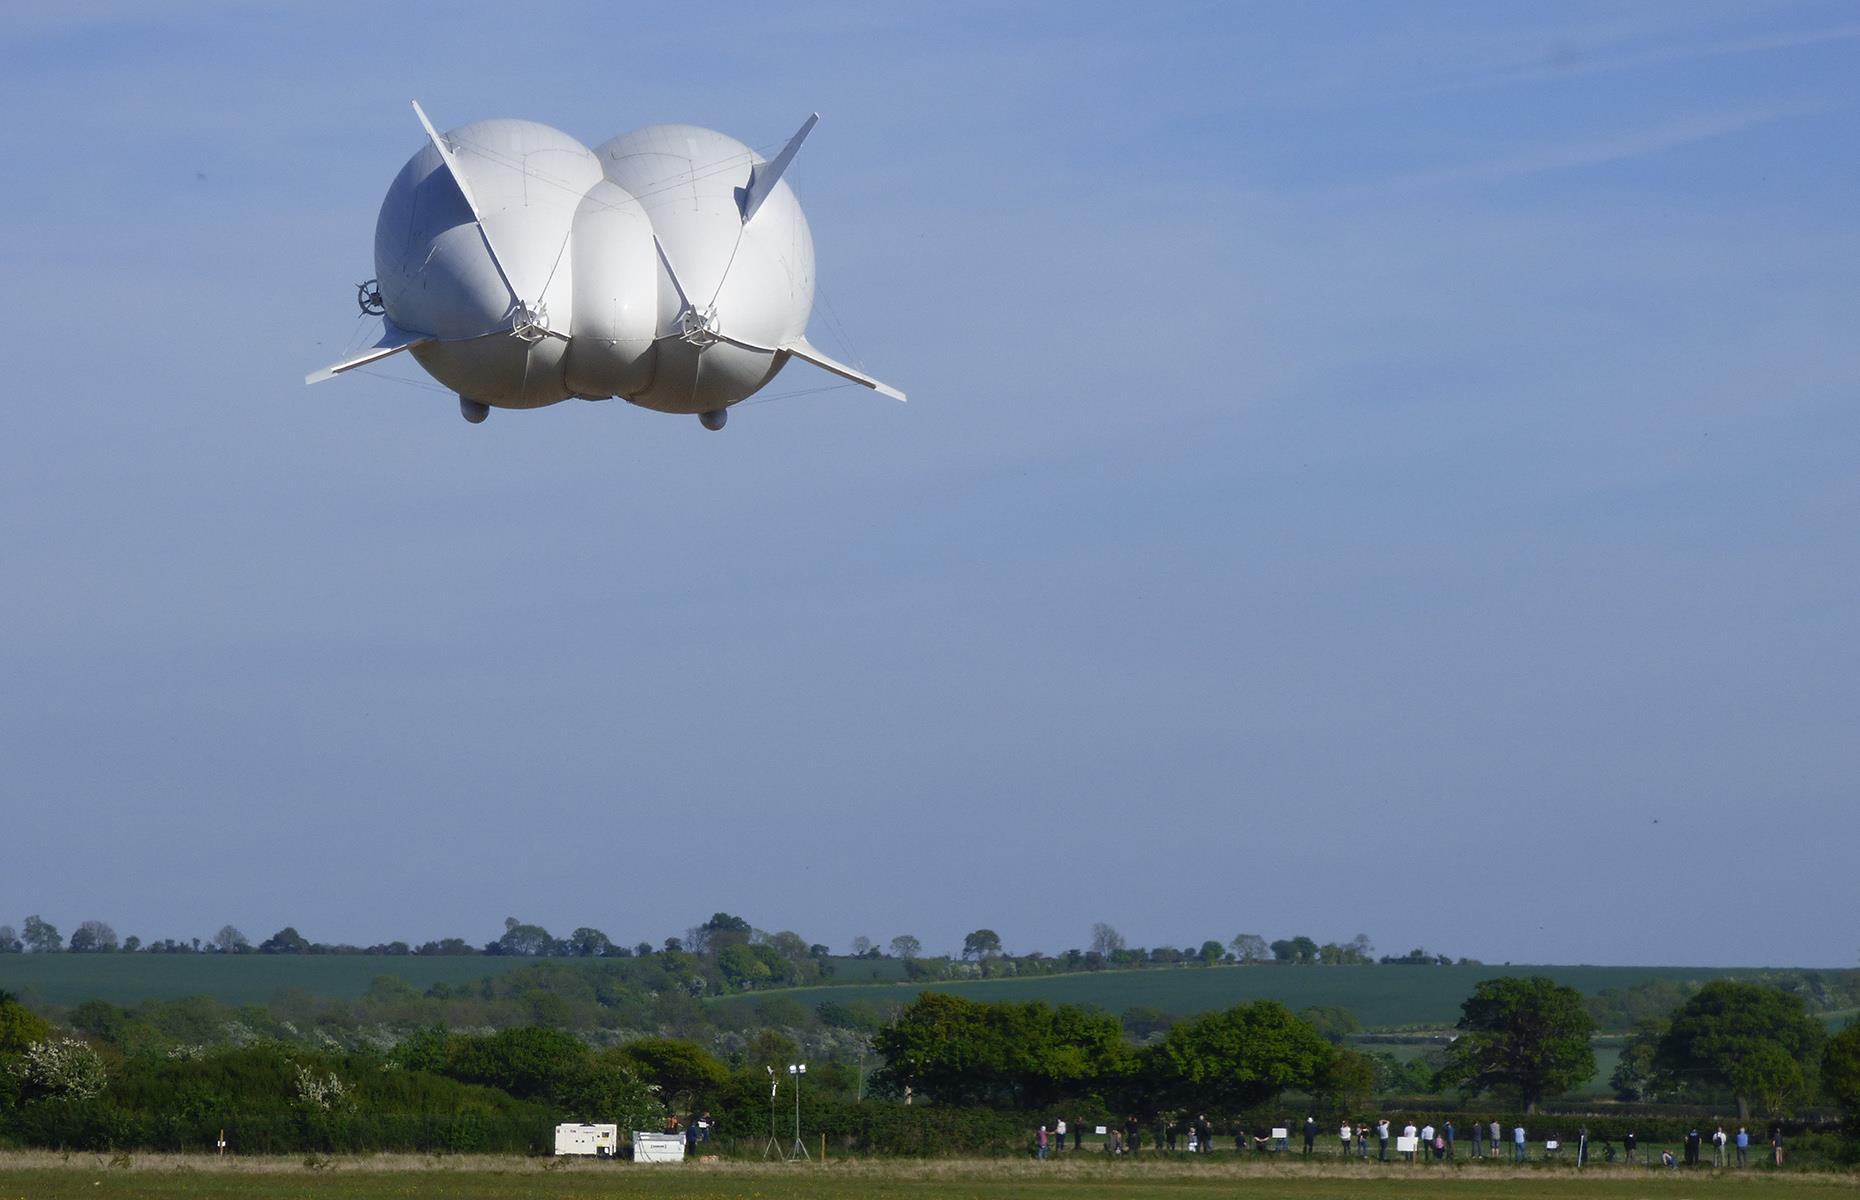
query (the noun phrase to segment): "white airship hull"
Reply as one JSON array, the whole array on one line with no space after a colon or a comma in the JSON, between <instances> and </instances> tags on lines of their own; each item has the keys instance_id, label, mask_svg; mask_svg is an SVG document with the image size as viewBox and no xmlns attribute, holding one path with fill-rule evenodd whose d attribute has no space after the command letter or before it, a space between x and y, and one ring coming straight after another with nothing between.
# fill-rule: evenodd
<instances>
[{"instance_id":1,"label":"white airship hull","mask_svg":"<svg viewBox=\"0 0 1860 1200\"><path fill-rule=\"evenodd\" d=\"M459 393L467 418L481 421L486 407L528 410L566 400L617 397L660 412L702 414L708 427L721 427L723 411L759 391L795 356L902 400L902 394L816 351L805 339L815 288L813 240L805 216L781 174L815 121L811 117L772 164L728 135L688 125L656 125L621 135L591 150L558 129L512 118L475 122L440 135L414 105L430 139L404 166L385 197L376 228L374 268L387 332L374 350L309 377L312 382L407 348L432 377Z\"/></svg>"}]
</instances>

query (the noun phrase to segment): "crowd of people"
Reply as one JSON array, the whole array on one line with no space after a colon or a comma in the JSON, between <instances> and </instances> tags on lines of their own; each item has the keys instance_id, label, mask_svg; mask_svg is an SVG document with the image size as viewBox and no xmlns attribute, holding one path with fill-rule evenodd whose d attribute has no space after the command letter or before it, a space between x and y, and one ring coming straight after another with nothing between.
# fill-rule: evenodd
<instances>
[{"instance_id":1,"label":"crowd of people","mask_svg":"<svg viewBox=\"0 0 1860 1200\"><path fill-rule=\"evenodd\" d=\"M1450 1117L1437 1127L1430 1122L1417 1126L1412 1118L1397 1130L1389 1118L1342 1122L1336 1135L1341 1157L1369 1160L1373 1140L1376 1161L1445 1161L1458 1159L1462 1141L1469 1143L1468 1158L1524 1163L1531 1160L1531 1143L1524 1125L1515 1123L1508 1133L1498 1120L1471 1119L1462 1131ZM1160 1152L1208 1153L1220 1149L1215 1129L1204 1113L1190 1118L1159 1117L1146 1124L1132 1114L1122 1125L1096 1126L1093 1136L1102 1136L1101 1149L1113 1155L1139 1155L1146 1145ZM1693 1126L1683 1140L1683 1159L1667 1149L1660 1150L1661 1166L1701 1165L1705 1143L1710 1142L1714 1167L1747 1167L1752 1138L1744 1125L1729 1133L1721 1124L1708 1137ZM1594 1143L1586 1126L1579 1126L1573 1141L1566 1143L1561 1137L1544 1139L1539 1146L1542 1158L1572 1157L1579 1166L1595 1161L1637 1163L1642 1161L1637 1134L1629 1131L1622 1139L1619 1153L1612 1139ZM1084 1151L1085 1123L1060 1118L1037 1129L1034 1146L1038 1159L1066 1151L1069 1133L1072 1152ZM1231 1129L1232 1149L1239 1153L1289 1153L1292 1127L1290 1120L1255 1134L1237 1126ZM1321 1129L1315 1117L1308 1115L1300 1128L1303 1157L1316 1155ZM1783 1164L1783 1132L1777 1125L1769 1133L1772 1165Z\"/></svg>"}]
</instances>

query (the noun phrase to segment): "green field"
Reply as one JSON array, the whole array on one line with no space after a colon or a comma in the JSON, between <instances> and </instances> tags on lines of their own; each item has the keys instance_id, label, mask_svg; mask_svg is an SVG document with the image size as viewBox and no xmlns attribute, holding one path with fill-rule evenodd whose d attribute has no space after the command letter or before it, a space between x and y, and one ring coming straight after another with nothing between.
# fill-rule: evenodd
<instances>
[{"instance_id":1,"label":"green field","mask_svg":"<svg viewBox=\"0 0 1860 1200\"><path fill-rule=\"evenodd\" d=\"M1351 1009L1366 1027L1449 1027L1460 1017L1460 1005L1479 981L1499 976L1543 974L1589 995L1611 987L1626 988L1657 978L1702 981L1754 971L1725 968L1550 966L1365 966L1343 967L1260 965L1123 970L996 980L817 987L768 992L810 1005L825 1000L900 1003L925 990L947 991L975 1000L1090 1004L1114 1013L1143 1005L1184 1016L1260 999L1276 999L1296 1011L1313 1005L1338 1005Z\"/></svg>"},{"instance_id":2,"label":"green field","mask_svg":"<svg viewBox=\"0 0 1860 1200\"><path fill-rule=\"evenodd\" d=\"M457 1200L622 1196L679 1200L1006 1200L1013 1197L1051 1197L1055 1200L1125 1200L1158 1195L1188 1198L1238 1195L1293 1200L1341 1200L1364 1197L1423 1200L1444 1195L1461 1200L1685 1200L1707 1194L1720 1200L1815 1200L1853 1194L1853 1175L1773 1173L1759 1169L1738 1173L1621 1168L1417 1168L1408 1166L1203 1163L1183 1160L1107 1161L1100 1155L1080 1156L1083 1161L872 1162L784 1165L700 1164L655 1167L563 1160L319 1160L316 1168L293 1161L143 1159L115 1165L102 1156L73 1155L68 1163L44 1153L0 1156L0 1199L53 1200L68 1197L240 1197L331 1200L372 1200L377 1197L445 1197Z\"/></svg>"},{"instance_id":3,"label":"green field","mask_svg":"<svg viewBox=\"0 0 1860 1200\"><path fill-rule=\"evenodd\" d=\"M1723 968L1550 966L1239 966L1146 968L1032 977L928 983L903 983L899 961L836 958L835 984L713 998L710 1003L753 1004L759 997L780 996L811 1006L824 1000L904 1003L925 989L949 991L976 1000L1030 1000L1095 1005L1115 1014L1141 1005L1184 1016L1263 998L1279 1000L1295 1011L1313 1005L1341 1005L1369 1028L1449 1026L1459 1017L1459 1005L1478 981L1504 974L1546 974L1589 995L1609 987L1626 988L1656 978L1702 981L1754 971ZM458 984L522 968L539 960L496 956L421 957L350 955L136 955L47 954L0 955L0 987L36 1002L69 1006L94 998L129 1005L141 1000L207 995L230 1004L264 1003L285 989L341 999L359 998L376 976L395 975L422 991L437 982Z\"/></svg>"},{"instance_id":4,"label":"green field","mask_svg":"<svg viewBox=\"0 0 1860 1200\"><path fill-rule=\"evenodd\" d=\"M451 984L473 981L530 964L532 959L490 956L427 957L354 955L61 954L0 954L0 988L37 1002L69 1006L94 998L127 1005L143 1000L208 995L230 1004L265 1003L281 990L300 989L316 995L352 1000L362 995L376 976L394 975L422 990L440 981Z\"/></svg>"}]
</instances>

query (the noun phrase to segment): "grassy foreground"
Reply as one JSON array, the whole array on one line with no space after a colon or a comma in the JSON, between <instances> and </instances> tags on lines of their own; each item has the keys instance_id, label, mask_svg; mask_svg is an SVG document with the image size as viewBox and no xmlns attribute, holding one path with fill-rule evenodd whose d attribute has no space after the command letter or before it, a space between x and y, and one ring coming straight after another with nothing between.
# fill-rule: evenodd
<instances>
[{"instance_id":1,"label":"grassy foreground","mask_svg":"<svg viewBox=\"0 0 1860 1200\"><path fill-rule=\"evenodd\" d=\"M1737 1200L1814 1200L1853 1195L1858 1180L1852 1174L1680 1171L1618 1167L1599 1168L1476 1166L1460 1168L1319 1164L1202 1163L1182 1160L1107 1161L1095 1155L1045 1164L1021 1160L949 1161L855 1161L799 1165L724 1163L639 1168L630 1164L519 1158L387 1156L316 1160L147 1155L133 1158L31 1151L0 1154L0 1200L57 1200L64 1197L239 1197L332 1200L426 1197L472 1200L607 1196L681 1200L864 1200L980 1200L1034 1197L1128 1200L1149 1196L1192 1198L1236 1195L1294 1200L1448 1197L1452 1200L1607 1200Z\"/></svg>"}]
</instances>

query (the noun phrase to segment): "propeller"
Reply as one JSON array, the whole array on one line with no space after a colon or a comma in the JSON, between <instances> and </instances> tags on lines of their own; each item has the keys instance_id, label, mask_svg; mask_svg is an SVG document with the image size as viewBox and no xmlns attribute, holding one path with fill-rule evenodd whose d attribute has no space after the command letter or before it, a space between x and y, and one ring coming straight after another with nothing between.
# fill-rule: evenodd
<instances>
[{"instance_id":1,"label":"propeller","mask_svg":"<svg viewBox=\"0 0 1860 1200\"><path fill-rule=\"evenodd\" d=\"M674 319L675 331L661 336L659 340L675 336L700 351L697 378L701 378L703 349L720 342L759 353L785 354L802 360L901 402L907 399L905 393L849 365L832 358L816 348L802 335L776 346L770 346L735 337L719 328L715 303L699 310L692 302L668 256L662 242L655 236L655 249L680 302L680 310ZM811 125L811 121L796 138L802 137Z\"/></svg>"}]
</instances>

